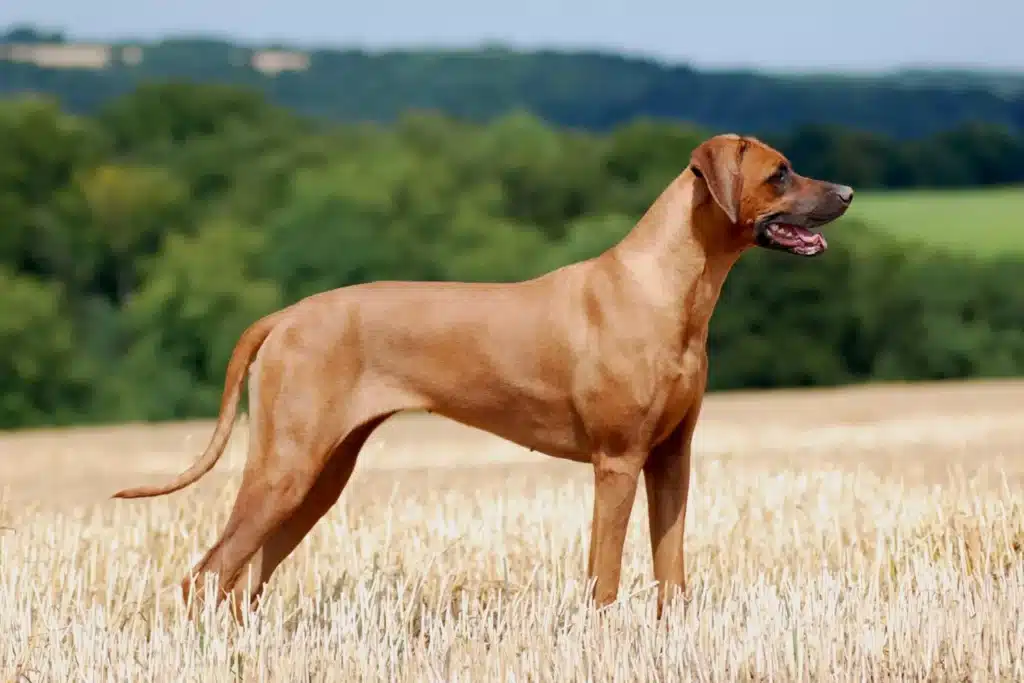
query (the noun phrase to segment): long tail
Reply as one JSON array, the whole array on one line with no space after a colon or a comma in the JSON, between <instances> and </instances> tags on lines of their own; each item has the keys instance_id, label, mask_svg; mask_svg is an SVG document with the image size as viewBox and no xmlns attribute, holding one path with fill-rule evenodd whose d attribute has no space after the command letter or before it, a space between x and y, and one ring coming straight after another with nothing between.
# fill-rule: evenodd
<instances>
[{"instance_id":1,"label":"long tail","mask_svg":"<svg viewBox=\"0 0 1024 683\"><path fill-rule=\"evenodd\" d=\"M227 367L220 409L214 433L204 453L193 465L165 485L127 489L115 493L112 498L135 498L159 496L177 491L195 482L212 469L221 456L231 433L236 414L243 381L256 353L284 314L282 310L259 319L243 332L234 348Z\"/></svg>"}]
</instances>

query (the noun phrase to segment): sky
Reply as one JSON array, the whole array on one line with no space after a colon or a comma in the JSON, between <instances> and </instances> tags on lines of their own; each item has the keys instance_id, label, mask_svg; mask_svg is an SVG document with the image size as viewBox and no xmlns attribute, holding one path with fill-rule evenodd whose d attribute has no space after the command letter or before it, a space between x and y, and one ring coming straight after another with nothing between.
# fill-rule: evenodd
<instances>
[{"instance_id":1,"label":"sky","mask_svg":"<svg viewBox=\"0 0 1024 683\"><path fill-rule=\"evenodd\" d=\"M516 48L598 49L711 68L739 67L791 71L875 71L906 67L985 67L1024 71L1024 0L701 0L516 0L490 3L479 0L249 0L237 3L219 0L0 0L0 27L29 23L41 28L63 30L73 39L154 39L183 33L230 38L247 43L277 42L296 46L377 49L400 47L472 47L487 43Z\"/></svg>"}]
</instances>

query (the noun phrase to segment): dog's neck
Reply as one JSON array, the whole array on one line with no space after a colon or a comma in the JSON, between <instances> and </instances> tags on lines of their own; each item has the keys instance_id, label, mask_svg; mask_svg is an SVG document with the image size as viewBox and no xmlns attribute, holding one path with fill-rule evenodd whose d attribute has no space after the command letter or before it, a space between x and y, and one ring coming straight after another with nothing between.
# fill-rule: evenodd
<instances>
[{"instance_id":1,"label":"dog's neck","mask_svg":"<svg viewBox=\"0 0 1024 683\"><path fill-rule=\"evenodd\" d=\"M706 336L706 329L726 277L742 251L741 247L729 240L734 231L725 214L715 204L703 182L687 167L662 193L630 232L616 245L607 252L609 258L621 265L630 280L638 285L643 301L635 301L635 305L648 304L660 311L672 311L685 318L678 319L684 336L690 333Z\"/></svg>"}]
</instances>

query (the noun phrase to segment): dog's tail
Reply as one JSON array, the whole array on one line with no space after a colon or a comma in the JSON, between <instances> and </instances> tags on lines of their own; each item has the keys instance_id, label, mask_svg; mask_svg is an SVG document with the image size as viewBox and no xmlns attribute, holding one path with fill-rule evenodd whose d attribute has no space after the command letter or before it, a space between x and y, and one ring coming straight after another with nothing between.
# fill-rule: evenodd
<instances>
[{"instance_id":1,"label":"dog's tail","mask_svg":"<svg viewBox=\"0 0 1024 683\"><path fill-rule=\"evenodd\" d=\"M235 346L227 366L224 389L215 430L204 453L193 465L165 485L127 489L115 493L112 497L125 499L157 496L175 492L195 482L212 469L221 456L231 433L236 414L242 385L248 370L258 350L286 312L282 310L261 318L244 331Z\"/></svg>"}]
</instances>

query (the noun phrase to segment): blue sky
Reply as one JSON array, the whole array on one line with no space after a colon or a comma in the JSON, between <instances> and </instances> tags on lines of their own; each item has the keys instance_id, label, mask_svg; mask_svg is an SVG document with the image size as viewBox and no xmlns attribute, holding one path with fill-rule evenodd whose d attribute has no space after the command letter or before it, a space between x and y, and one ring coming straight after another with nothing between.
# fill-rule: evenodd
<instances>
[{"instance_id":1,"label":"blue sky","mask_svg":"<svg viewBox=\"0 0 1024 683\"><path fill-rule=\"evenodd\" d=\"M147 39L184 32L225 36L249 42L273 41L326 47L471 46L491 41L514 47L598 48L708 67L742 66L781 70L875 70L906 66L983 66L1024 71L1024 1L1020 0L811 0L617 0L519 0L487 3L480 0L370 0L366 2L315 0L249 0L236 4L221 0L171 0L158 3L135 0L1 0L0 27L22 22L64 30L76 38L134 37Z\"/></svg>"}]
</instances>

